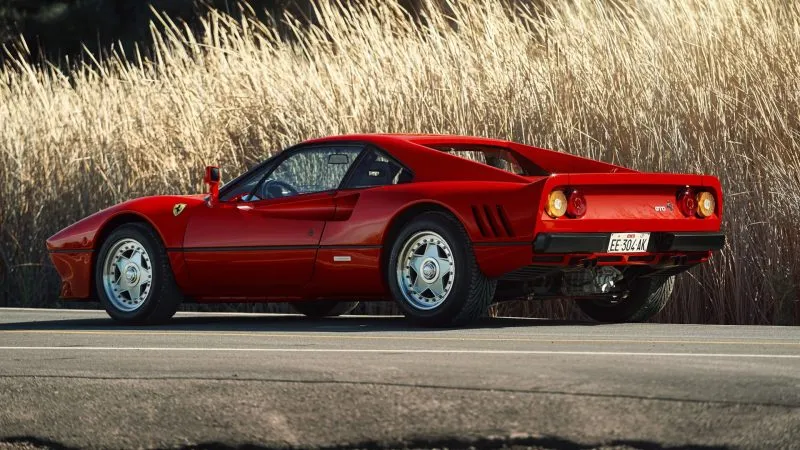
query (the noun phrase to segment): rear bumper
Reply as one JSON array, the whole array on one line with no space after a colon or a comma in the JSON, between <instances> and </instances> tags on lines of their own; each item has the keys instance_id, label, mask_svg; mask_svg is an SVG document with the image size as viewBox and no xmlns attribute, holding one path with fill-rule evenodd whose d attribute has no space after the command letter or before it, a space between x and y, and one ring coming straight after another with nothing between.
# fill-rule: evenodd
<instances>
[{"instance_id":1,"label":"rear bumper","mask_svg":"<svg viewBox=\"0 0 800 450\"><path fill-rule=\"evenodd\" d=\"M535 254L552 253L558 254L573 253L606 253L611 233L541 233L536 236L533 246ZM659 232L652 233L647 249L648 253L665 252L696 252L720 250L725 244L725 235L721 233L685 233Z\"/></svg>"}]
</instances>

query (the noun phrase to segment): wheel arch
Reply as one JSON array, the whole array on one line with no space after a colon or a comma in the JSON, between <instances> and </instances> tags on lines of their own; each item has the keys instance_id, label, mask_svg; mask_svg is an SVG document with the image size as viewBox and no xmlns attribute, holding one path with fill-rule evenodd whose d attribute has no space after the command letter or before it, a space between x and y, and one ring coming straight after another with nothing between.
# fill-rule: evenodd
<instances>
[{"instance_id":1,"label":"wheel arch","mask_svg":"<svg viewBox=\"0 0 800 450\"><path fill-rule=\"evenodd\" d=\"M97 289L94 273L97 269L97 261L99 257L99 252L103 244L111 233L120 226L132 223L139 223L147 226L153 230L158 238L163 247L164 241L163 237L156 226L143 215L135 212L126 211L117 214L111 217L102 224L95 235L91 262L90 273L91 273L89 291L93 296Z\"/></svg>"},{"instance_id":2,"label":"wheel arch","mask_svg":"<svg viewBox=\"0 0 800 450\"><path fill-rule=\"evenodd\" d=\"M414 203L407 205L396 213L390 220L385 230L382 240L380 263L381 274L385 274L389 261L389 257L394 241L400 233L404 226L408 224L413 218L425 213L432 212L439 212L447 214L453 217L466 229L466 227L464 223L456 212L442 203L428 200Z\"/></svg>"},{"instance_id":3,"label":"wheel arch","mask_svg":"<svg viewBox=\"0 0 800 450\"><path fill-rule=\"evenodd\" d=\"M164 244L164 239L157 227L145 216L136 212L126 211L117 214L111 217L107 220L99 227L94 240L94 248L95 252L99 250L105 240L112 231L122 225L130 223L141 223L146 225L156 232L163 246Z\"/></svg>"}]
</instances>

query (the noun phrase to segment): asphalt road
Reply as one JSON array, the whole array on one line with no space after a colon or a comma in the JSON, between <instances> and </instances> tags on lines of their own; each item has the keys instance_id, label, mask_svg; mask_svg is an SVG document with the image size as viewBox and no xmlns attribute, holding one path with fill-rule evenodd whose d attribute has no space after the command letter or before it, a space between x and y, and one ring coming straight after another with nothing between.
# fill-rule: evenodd
<instances>
[{"instance_id":1,"label":"asphalt road","mask_svg":"<svg viewBox=\"0 0 800 450\"><path fill-rule=\"evenodd\" d=\"M754 448L800 448L800 328L640 324L610 325L523 319L490 319L470 329L436 330L409 327L402 318L350 317L314 321L298 316L183 313L167 326L138 328L118 326L97 311L0 309L0 449L44 446L112 448L212 446L219 449L250 444L266 447L447 447L624 448L725 447Z\"/></svg>"}]
</instances>

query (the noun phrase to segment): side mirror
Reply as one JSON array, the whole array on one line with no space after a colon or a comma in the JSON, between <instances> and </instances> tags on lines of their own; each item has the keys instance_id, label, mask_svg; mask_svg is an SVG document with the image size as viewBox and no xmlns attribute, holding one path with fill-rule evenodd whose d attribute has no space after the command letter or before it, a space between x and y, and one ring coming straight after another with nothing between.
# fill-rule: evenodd
<instances>
[{"instance_id":1,"label":"side mirror","mask_svg":"<svg viewBox=\"0 0 800 450\"><path fill-rule=\"evenodd\" d=\"M219 196L220 170L219 166L207 166L205 170L204 183L208 185L209 189L209 204L212 205L217 204Z\"/></svg>"}]
</instances>

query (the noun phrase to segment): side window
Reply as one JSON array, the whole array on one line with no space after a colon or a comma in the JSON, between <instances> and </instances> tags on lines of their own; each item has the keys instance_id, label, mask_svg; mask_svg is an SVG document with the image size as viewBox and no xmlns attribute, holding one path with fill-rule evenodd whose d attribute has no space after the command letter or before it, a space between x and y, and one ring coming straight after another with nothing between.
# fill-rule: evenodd
<instances>
[{"instance_id":1,"label":"side window","mask_svg":"<svg viewBox=\"0 0 800 450\"><path fill-rule=\"evenodd\" d=\"M412 178L411 173L401 165L388 157L380 151L373 150L359 162L347 184L346 188L360 188L400 184L410 182Z\"/></svg>"},{"instance_id":2,"label":"side window","mask_svg":"<svg viewBox=\"0 0 800 450\"><path fill-rule=\"evenodd\" d=\"M274 165L274 163L269 163L252 171L243 178L237 181L235 186L226 189L220 200L223 201L242 200L247 201L249 195L259 182Z\"/></svg>"},{"instance_id":3,"label":"side window","mask_svg":"<svg viewBox=\"0 0 800 450\"><path fill-rule=\"evenodd\" d=\"M358 156L362 149L358 147L323 147L298 151L281 162L257 188L253 200L284 197L302 194L320 192L337 189L350 167Z\"/></svg>"}]
</instances>

